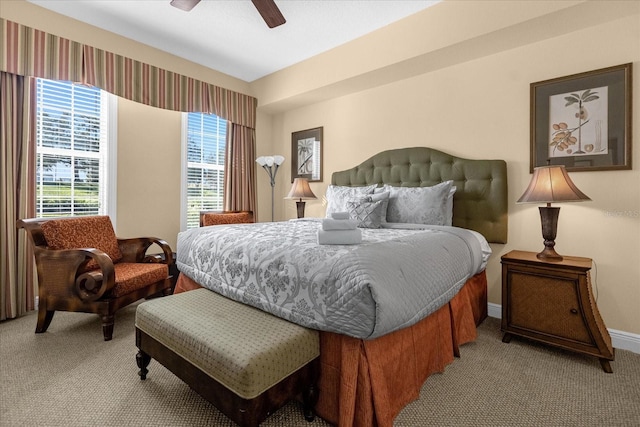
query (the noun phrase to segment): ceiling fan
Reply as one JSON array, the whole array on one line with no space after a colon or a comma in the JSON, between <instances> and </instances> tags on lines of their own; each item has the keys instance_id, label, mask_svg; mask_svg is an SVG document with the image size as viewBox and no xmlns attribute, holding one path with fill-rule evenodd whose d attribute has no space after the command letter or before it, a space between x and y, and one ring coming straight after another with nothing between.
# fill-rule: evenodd
<instances>
[{"instance_id":1,"label":"ceiling fan","mask_svg":"<svg viewBox=\"0 0 640 427\"><path fill-rule=\"evenodd\" d=\"M284 17L273 0L251 0L254 5L270 29L276 27L285 23L286 21ZM195 7L201 0L171 0L170 4L175 7L185 11L189 11Z\"/></svg>"}]
</instances>

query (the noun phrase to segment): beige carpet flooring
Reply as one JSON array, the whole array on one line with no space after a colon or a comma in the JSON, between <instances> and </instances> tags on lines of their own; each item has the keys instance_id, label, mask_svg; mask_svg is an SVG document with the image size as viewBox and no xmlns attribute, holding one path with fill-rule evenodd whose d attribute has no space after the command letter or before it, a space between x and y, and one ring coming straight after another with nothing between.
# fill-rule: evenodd
<instances>
[{"instance_id":1,"label":"beige carpet flooring","mask_svg":"<svg viewBox=\"0 0 640 427\"><path fill-rule=\"evenodd\" d=\"M97 315L57 312L47 333L35 335L36 314L0 323L0 426L234 426L229 420L157 362L151 361L147 381L141 381L136 373L134 328L135 306L130 306L117 314L113 341L103 342L100 320ZM585 357L514 338L510 344L501 343L500 320L489 318L480 326L478 340L461 347L461 356L442 373L433 375L426 381L419 400L408 405L396 419L395 426L640 426L640 354L617 350L612 374L603 373L596 358ZM262 426L328 426L321 418L310 424L303 420L298 403L289 404L268 418Z\"/></svg>"}]
</instances>

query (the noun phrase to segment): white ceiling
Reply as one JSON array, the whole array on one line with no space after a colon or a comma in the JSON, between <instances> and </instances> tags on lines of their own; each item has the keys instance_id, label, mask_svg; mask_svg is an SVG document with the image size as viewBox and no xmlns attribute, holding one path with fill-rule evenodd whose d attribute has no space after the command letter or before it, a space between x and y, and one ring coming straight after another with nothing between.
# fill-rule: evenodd
<instances>
[{"instance_id":1,"label":"white ceiling","mask_svg":"<svg viewBox=\"0 0 640 427\"><path fill-rule=\"evenodd\" d=\"M203 0L188 13L169 5L170 0L27 0L33 3L53 11L140 42L243 80L250 82L345 43L433 5L437 0L275 0L287 22L283 25L269 30L250 0Z\"/></svg>"}]
</instances>

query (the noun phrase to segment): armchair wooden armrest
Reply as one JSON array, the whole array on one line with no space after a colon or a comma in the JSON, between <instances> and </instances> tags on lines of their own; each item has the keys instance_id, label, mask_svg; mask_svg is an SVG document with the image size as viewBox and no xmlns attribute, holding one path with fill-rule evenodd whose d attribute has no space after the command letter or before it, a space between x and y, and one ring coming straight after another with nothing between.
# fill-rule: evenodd
<instances>
[{"instance_id":1,"label":"armchair wooden armrest","mask_svg":"<svg viewBox=\"0 0 640 427\"><path fill-rule=\"evenodd\" d=\"M118 239L118 245L123 256L121 262L131 262L135 263L144 262L160 262L169 265L173 264L172 250L166 241L155 237L139 237L141 238ZM160 256L146 255L148 248L154 244L158 245L161 249L164 255L164 261Z\"/></svg>"},{"instance_id":2,"label":"armchair wooden armrest","mask_svg":"<svg viewBox=\"0 0 640 427\"><path fill-rule=\"evenodd\" d=\"M110 291L115 286L115 274L114 265L111 259L106 253L94 248L84 248L57 250L36 248L35 254L37 262L39 285L47 290L47 294L51 297L69 299L77 298L84 302L95 301ZM85 271L84 267L92 258L99 266L98 270Z\"/></svg>"}]
</instances>

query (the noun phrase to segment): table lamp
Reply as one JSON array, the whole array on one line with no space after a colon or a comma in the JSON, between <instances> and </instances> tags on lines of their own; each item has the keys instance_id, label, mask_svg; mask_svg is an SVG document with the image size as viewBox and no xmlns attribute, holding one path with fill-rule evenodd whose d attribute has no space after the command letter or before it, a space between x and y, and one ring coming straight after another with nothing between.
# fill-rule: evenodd
<instances>
[{"instance_id":1,"label":"table lamp","mask_svg":"<svg viewBox=\"0 0 640 427\"><path fill-rule=\"evenodd\" d=\"M536 255L539 260L558 262L564 258L556 252L554 248L557 231L557 225L560 207L551 207L551 203L588 201L592 200L579 190L572 181L563 165L536 167L528 187L522 196L518 199L517 203L546 203L546 206L539 207L545 249Z\"/></svg>"},{"instance_id":2,"label":"table lamp","mask_svg":"<svg viewBox=\"0 0 640 427\"><path fill-rule=\"evenodd\" d=\"M303 218L304 216L305 203L302 199L315 199L317 198L310 188L307 178L295 178L290 191L286 197L288 199L300 199L296 202L297 206L297 218Z\"/></svg>"}]
</instances>

